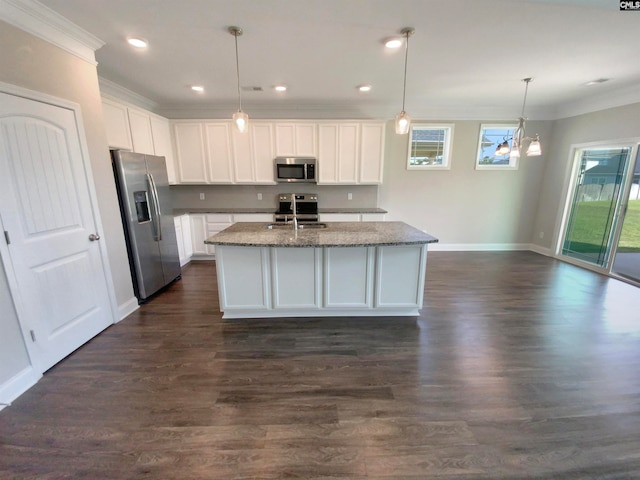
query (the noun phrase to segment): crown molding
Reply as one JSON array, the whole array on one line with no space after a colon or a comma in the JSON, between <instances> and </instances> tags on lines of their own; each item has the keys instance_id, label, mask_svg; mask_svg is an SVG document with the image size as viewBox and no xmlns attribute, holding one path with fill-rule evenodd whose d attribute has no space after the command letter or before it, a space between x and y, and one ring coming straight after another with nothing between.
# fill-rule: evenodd
<instances>
[{"instance_id":1,"label":"crown molding","mask_svg":"<svg viewBox=\"0 0 640 480\"><path fill-rule=\"evenodd\" d=\"M640 85L632 85L630 86L614 90L614 91L586 96L578 101L565 103L557 107L554 117L557 119L572 117L580 115L637 103L640 103Z\"/></svg>"},{"instance_id":2,"label":"crown molding","mask_svg":"<svg viewBox=\"0 0 640 480\"><path fill-rule=\"evenodd\" d=\"M116 83L99 76L98 78L101 95L109 97L114 100L119 100L156 113L158 109L159 105L155 102Z\"/></svg>"},{"instance_id":3,"label":"crown molding","mask_svg":"<svg viewBox=\"0 0 640 480\"><path fill-rule=\"evenodd\" d=\"M0 0L0 19L14 26L57 46L91 64L96 65L95 51L104 45L103 41L82 29L62 16L34 0Z\"/></svg>"}]
</instances>

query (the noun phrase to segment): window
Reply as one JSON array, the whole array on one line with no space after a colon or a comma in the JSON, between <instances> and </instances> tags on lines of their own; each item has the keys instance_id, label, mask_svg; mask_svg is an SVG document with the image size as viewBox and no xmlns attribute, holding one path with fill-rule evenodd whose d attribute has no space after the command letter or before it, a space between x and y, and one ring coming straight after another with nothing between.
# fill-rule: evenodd
<instances>
[{"instance_id":1,"label":"window","mask_svg":"<svg viewBox=\"0 0 640 480\"><path fill-rule=\"evenodd\" d=\"M409 151L407 169L450 169L450 155L453 133L453 125L438 125L418 124L411 126L409 137Z\"/></svg>"},{"instance_id":2,"label":"window","mask_svg":"<svg viewBox=\"0 0 640 480\"><path fill-rule=\"evenodd\" d=\"M508 153L504 155L496 155L496 148L506 140L511 147L512 136L518 125L514 124L481 124L480 133L476 163L476 169L517 169L517 157L510 157Z\"/></svg>"}]
</instances>

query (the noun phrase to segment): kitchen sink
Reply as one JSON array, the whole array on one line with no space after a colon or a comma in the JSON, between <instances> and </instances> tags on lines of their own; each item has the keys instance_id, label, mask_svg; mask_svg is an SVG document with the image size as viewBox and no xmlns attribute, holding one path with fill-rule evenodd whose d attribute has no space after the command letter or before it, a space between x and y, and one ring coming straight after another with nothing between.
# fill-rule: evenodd
<instances>
[{"instance_id":1,"label":"kitchen sink","mask_svg":"<svg viewBox=\"0 0 640 480\"><path fill-rule=\"evenodd\" d=\"M304 230L305 229L322 229L327 228L328 225L325 223L314 222L312 223L298 223L298 229ZM293 230L293 223L272 223L264 226L265 229L282 229Z\"/></svg>"}]
</instances>

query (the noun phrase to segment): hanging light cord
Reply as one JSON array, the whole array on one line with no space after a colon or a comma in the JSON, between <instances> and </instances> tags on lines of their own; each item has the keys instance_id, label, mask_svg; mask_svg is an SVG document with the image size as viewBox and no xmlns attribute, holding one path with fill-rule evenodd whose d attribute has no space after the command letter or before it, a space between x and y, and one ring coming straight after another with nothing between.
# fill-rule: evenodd
<instances>
[{"instance_id":1,"label":"hanging light cord","mask_svg":"<svg viewBox=\"0 0 640 480\"><path fill-rule=\"evenodd\" d=\"M239 64L238 45L237 37L241 33L237 31L234 32L235 44L236 63L237 83L237 88L239 107L239 111L242 111L241 102L241 92L239 74Z\"/></svg>"},{"instance_id":2,"label":"hanging light cord","mask_svg":"<svg viewBox=\"0 0 640 480\"><path fill-rule=\"evenodd\" d=\"M402 110L404 113L405 109L406 86L407 74L407 63L408 59L409 39L410 31L406 31L405 34L406 38L405 51L405 55L404 76L403 91Z\"/></svg>"},{"instance_id":3,"label":"hanging light cord","mask_svg":"<svg viewBox=\"0 0 640 480\"><path fill-rule=\"evenodd\" d=\"M524 98L523 101L521 117L525 118L524 117L525 106L527 97L528 88L529 82L533 79L531 78L526 78L522 80L526 83Z\"/></svg>"}]
</instances>

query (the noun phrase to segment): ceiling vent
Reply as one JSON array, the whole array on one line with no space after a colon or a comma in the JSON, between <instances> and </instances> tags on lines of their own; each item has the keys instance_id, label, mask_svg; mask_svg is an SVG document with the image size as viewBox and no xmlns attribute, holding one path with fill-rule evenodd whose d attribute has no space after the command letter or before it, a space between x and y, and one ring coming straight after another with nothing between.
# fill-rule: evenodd
<instances>
[{"instance_id":1,"label":"ceiling vent","mask_svg":"<svg viewBox=\"0 0 640 480\"><path fill-rule=\"evenodd\" d=\"M262 92L263 90L263 88L259 86L243 86L242 89L242 91L251 92Z\"/></svg>"}]
</instances>

